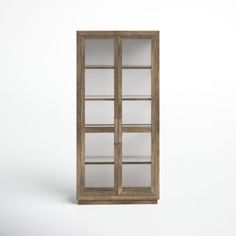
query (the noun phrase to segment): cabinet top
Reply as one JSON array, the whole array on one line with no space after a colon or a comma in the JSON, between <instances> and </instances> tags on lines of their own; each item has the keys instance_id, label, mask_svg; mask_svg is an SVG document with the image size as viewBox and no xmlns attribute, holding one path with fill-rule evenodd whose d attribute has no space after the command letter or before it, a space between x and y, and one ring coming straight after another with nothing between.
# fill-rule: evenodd
<instances>
[{"instance_id":1,"label":"cabinet top","mask_svg":"<svg viewBox=\"0 0 236 236\"><path fill-rule=\"evenodd\" d=\"M159 31L77 31L77 35L79 36L90 37L113 37L117 36L126 37L148 37L159 36Z\"/></svg>"}]
</instances>

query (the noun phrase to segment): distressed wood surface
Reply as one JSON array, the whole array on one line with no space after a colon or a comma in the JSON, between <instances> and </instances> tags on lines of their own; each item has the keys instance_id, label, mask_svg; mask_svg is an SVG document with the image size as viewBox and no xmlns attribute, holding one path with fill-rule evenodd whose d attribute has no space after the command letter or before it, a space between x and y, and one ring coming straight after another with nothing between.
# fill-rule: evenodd
<instances>
[{"instance_id":1,"label":"distressed wood surface","mask_svg":"<svg viewBox=\"0 0 236 236\"><path fill-rule=\"evenodd\" d=\"M84 205L94 204L92 205L100 204L98 205L107 204L157 204L157 200L79 200L78 203Z\"/></svg>"},{"instance_id":2,"label":"distressed wood surface","mask_svg":"<svg viewBox=\"0 0 236 236\"><path fill-rule=\"evenodd\" d=\"M115 120L116 124L115 135L116 138L115 143L115 151L116 149L115 161L116 185L117 196L121 193L122 189L122 148L121 139L122 135L121 130L122 122L121 124L122 110L122 77L121 79L122 73L121 69L122 63L122 50L121 39L118 35L115 38L115 50L116 48L115 55L115 97Z\"/></svg>"},{"instance_id":3,"label":"distressed wood surface","mask_svg":"<svg viewBox=\"0 0 236 236\"><path fill-rule=\"evenodd\" d=\"M85 161L85 164L96 165L106 165L115 164L115 161L88 161L90 162ZM122 161L121 164L150 164L153 162L149 161Z\"/></svg>"},{"instance_id":4,"label":"distressed wood surface","mask_svg":"<svg viewBox=\"0 0 236 236\"><path fill-rule=\"evenodd\" d=\"M113 95L87 95L85 98L86 101L114 101L115 99ZM125 101L149 101L151 100L151 96L147 95L122 95L122 100Z\"/></svg>"},{"instance_id":5,"label":"distressed wood surface","mask_svg":"<svg viewBox=\"0 0 236 236\"><path fill-rule=\"evenodd\" d=\"M93 195L91 194L81 194L79 198L79 200L155 200L157 199L156 196L148 192L143 191L143 195L141 191L132 191L136 193L135 194L131 194L127 195L123 194L121 195L107 194L109 195L103 194L105 195L100 194L103 192L98 191L99 195L98 193L97 195L95 191Z\"/></svg>"},{"instance_id":6,"label":"distressed wood surface","mask_svg":"<svg viewBox=\"0 0 236 236\"><path fill-rule=\"evenodd\" d=\"M152 181L152 191L153 193L158 195L158 199L159 197L159 31L158 34L153 37L152 42L152 71L151 75L152 77L151 81L152 85L151 84L152 102L151 108L152 116L151 115L152 122L152 133L151 131L152 139L152 167L151 171Z\"/></svg>"},{"instance_id":7,"label":"distressed wood surface","mask_svg":"<svg viewBox=\"0 0 236 236\"><path fill-rule=\"evenodd\" d=\"M123 124L122 127L122 132L139 132L137 133L144 132L151 132L151 125L141 124Z\"/></svg>"},{"instance_id":8,"label":"distressed wood surface","mask_svg":"<svg viewBox=\"0 0 236 236\"><path fill-rule=\"evenodd\" d=\"M110 133L110 132L114 133L114 125L110 124L88 124L87 126L86 124L84 128L85 132L86 133Z\"/></svg>"},{"instance_id":9,"label":"distressed wood surface","mask_svg":"<svg viewBox=\"0 0 236 236\"><path fill-rule=\"evenodd\" d=\"M78 31L78 34L84 37L84 38L93 39L113 38L117 36L118 36L122 38L131 38L146 39L150 39L158 33L157 31Z\"/></svg>"},{"instance_id":10,"label":"distressed wood surface","mask_svg":"<svg viewBox=\"0 0 236 236\"><path fill-rule=\"evenodd\" d=\"M84 63L84 39L77 32L77 103L76 101L77 107L77 190L76 188L77 197L77 199L82 192L83 192L84 186L84 67L83 69Z\"/></svg>"}]
</instances>

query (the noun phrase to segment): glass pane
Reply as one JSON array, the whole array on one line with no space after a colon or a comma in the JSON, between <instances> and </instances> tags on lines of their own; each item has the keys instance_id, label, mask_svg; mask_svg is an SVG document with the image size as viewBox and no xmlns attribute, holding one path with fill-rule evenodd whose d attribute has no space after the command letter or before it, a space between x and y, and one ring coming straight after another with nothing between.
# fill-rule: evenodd
<instances>
[{"instance_id":1,"label":"glass pane","mask_svg":"<svg viewBox=\"0 0 236 236\"><path fill-rule=\"evenodd\" d=\"M85 42L85 65L114 65L114 40L112 39L86 39Z\"/></svg>"},{"instance_id":2,"label":"glass pane","mask_svg":"<svg viewBox=\"0 0 236 236\"><path fill-rule=\"evenodd\" d=\"M149 101L123 101L122 104L122 120L123 124L150 124L151 122L151 102Z\"/></svg>"},{"instance_id":3,"label":"glass pane","mask_svg":"<svg viewBox=\"0 0 236 236\"><path fill-rule=\"evenodd\" d=\"M105 157L105 156L109 157L114 156L114 133L86 133L85 136L85 158L87 158L87 156L94 156Z\"/></svg>"},{"instance_id":4,"label":"glass pane","mask_svg":"<svg viewBox=\"0 0 236 236\"><path fill-rule=\"evenodd\" d=\"M85 95L114 95L114 69L86 69L85 72Z\"/></svg>"},{"instance_id":5,"label":"glass pane","mask_svg":"<svg viewBox=\"0 0 236 236\"><path fill-rule=\"evenodd\" d=\"M114 122L114 102L112 101L86 101L85 104L85 123L88 124L113 124Z\"/></svg>"},{"instance_id":6,"label":"glass pane","mask_svg":"<svg viewBox=\"0 0 236 236\"><path fill-rule=\"evenodd\" d=\"M130 157L134 157L137 159L135 160L146 161L150 161L151 159L151 133L123 133L122 136L122 158L127 157L126 160L130 159L128 158Z\"/></svg>"},{"instance_id":7,"label":"glass pane","mask_svg":"<svg viewBox=\"0 0 236 236\"><path fill-rule=\"evenodd\" d=\"M122 64L125 65L151 65L151 40L149 39L126 39L122 41Z\"/></svg>"},{"instance_id":8,"label":"glass pane","mask_svg":"<svg viewBox=\"0 0 236 236\"><path fill-rule=\"evenodd\" d=\"M114 165L94 165L90 164L85 166L85 187L114 187Z\"/></svg>"},{"instance_id":9,"label":"glass pane","mask_svg":"<svg viewBox=\"0 0 236 236\"><path fill-rule=\"evenodd\" d=\"M122 186L125 187L150 187L151 185L151 165L149 164L127 164L122 166Z\"/></svg>"},{"instance_id":10,"label":"glass pane","mask_svg":"<svg viewBox=\"0 0 236 236\"><path fill-rule=\"evenodd\" d=\"M151 97L151 70L149 69L123 69L122 72L122 94L125 95L150 95Z\"/></svg>"}]
</instances>

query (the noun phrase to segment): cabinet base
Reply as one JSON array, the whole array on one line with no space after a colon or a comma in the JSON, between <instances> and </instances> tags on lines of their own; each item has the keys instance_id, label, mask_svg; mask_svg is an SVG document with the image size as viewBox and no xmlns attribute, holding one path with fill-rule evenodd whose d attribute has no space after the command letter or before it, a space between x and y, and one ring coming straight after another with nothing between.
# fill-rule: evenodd
<instances>
[{"instance_id":1,"label":"cabinet base","mask_svg":"<svg viewBox=\"0 0 236 236\"><path fill-rule=\"evenodd\" d=\"M159 202L156 200L78 200L78 204L86 205L93 204L98 204L102 205L103 204L156 204Z\"/></svg>"}]
</instances>

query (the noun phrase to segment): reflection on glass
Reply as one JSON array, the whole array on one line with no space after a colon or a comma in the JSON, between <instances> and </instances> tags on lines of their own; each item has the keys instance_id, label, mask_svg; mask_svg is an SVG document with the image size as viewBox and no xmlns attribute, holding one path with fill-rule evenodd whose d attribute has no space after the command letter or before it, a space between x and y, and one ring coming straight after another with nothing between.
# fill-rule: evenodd
<instances>
[{"instance_id":1,"label":"reflection on glass","mask_svg":"<svg viewBox=\"0 0 236 236\"><path fill-rule=\"evenodd\" d=\"M147 160L151 160L151 133L123 133L122 136L122 155L123 157L126 156L136 157L140 156L140 160L142 160L142 156L145 157L145 161Z\"/></svg>"},{"instance_id":2,"label":"reflection on glass","mask_svg":"<svg viewBox=\"0 0 236 236\"><path fill-rule=\"evenodd\" d=\"M147 69L123 69L122 72L122 94L125 95L151 95L151 70Z\"/></svg>"},{"instance_id":3,"label":"reflection on glass","mask_svg":"<svg viewBox=\"0 0 236 236\"><path fill-rule=\"evenodd\" d=\"M151 65L151 40L149 39L125 39L123 40L122 41L122 64L125 65Z\"/></svg>"},{"instance_id":4,"label":"reflection on glass","mask_svg":"<svg viewBox=\"0 0 236 236\"><path fill-rule=\"evenodd\" d=\"M149 164L128 164L122 166L122 186L125 187L150 187L151 185L151 165Z\"/></svg>"},{"instance_id":5,"label":"reflection on glass","mask_svg":"<svg viewBox=\"0 0 236 236\"><path fill-rule=\"evenodd\" d=\"M114 95L114 69L88 69L86 70L85 71L85 95Z\"/></svg>"},{"instance_id":6,"label":"reflection on glass","mask_svg":"<svg viewBox=\"0 0 236 236\"><path fill-rule=\"evenodd\" d=\"M85 187L114 187L114 165L86 165L85 168Z\"/></svg>"},{"instance_id":7,"label":"reflection on glass","mask_svg":"<svg viewBox=\"0 0 236 236\"><path fill-rule=\"evenodd\" d=\"M113 124L114 122L114 102L112 101L86 101L85 104L85 123L88 124Z\"/></svg>"},{"instance_id":8,"label":"reflection on glass","mask_svg":"<svg viewBox=\"0 0 236 236\"><path fill-rule=\"evenodd\" d=\"M123 116L122 120L123 124L150 124L151 122L151 102L149 101L123 101L122 104L122 116Z\"/></svg>"},{"instance_id":9,"label":"reflection on glass","mask_svg":"<svg viewBox=\"0 0 236 236\"><path fill-rule=\"evenodd\" d=\"M85 65L114 65L114 40L112 39L86 39L85 42Z\"/></svg>"},{"instance_id":10,"label":"reflection on glass","mask_svg":"<svg viewBox=\"0 0 236 236\"><path fill-rule=\"evenodd\" d=\"M114 155L114 134L112 133L86 133L85 136L85 154L86 158L87 156L106 157L106 156L110 157Z\"/></svg>"}]
</instances>

